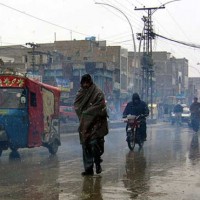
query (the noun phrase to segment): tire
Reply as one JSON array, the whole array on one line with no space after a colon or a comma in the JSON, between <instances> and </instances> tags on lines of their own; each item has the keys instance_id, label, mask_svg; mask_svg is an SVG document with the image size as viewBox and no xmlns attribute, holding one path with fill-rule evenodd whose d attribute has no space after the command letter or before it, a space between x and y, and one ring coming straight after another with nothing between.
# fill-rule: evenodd
<instances>
[{"instance_id":1,"label":"tire","mask_svg":"<svg viewBox=\"0 0 200 200\"><path fill-rule=\"evenodd\" d=\"M50 144L49 144L47 148L48 148L50 154L55 155L57 153L58 149L58 147L59 145L57 140L55 140Z\"/></svg>"},{"instance_id":2,"label":"tire","mask_svg":"<svg viewBox=\"0 0 200 200\"><path fill-rule=\"evenodd\" d=\"M139 131L138 129L136 132L136 139L135 139L137 144L139 145L139 148L142 148L144 143L142 135Z\"/></svg>"},{"instance_id":3,"label":"tire","mask_svg":"<svg viewBox=\"0 0 200 200\"><path fill-rule=\"evenodd\" d=\"M11 144L10 149L15 152L19 149L18 148L12 145Z\"/></svg>"},{"instance_id":4,"label":"tire","mask_svg":"<svg viewBox=\"0 0 200 200\"><path fill-rule=\"evenodd\" d=\"M21 157L20 158L20 153L16 150L12 150L9 155L9 159L12 159L10 160L15 159L20 159Z\"/></svg>"},{"instance_id":5,"label":"tire","mask_svg":"<svg viewBox=\"0 0 200 200\"><path fill-rule=\"evenodd\" d=\"M129 132L127 134L127 143L130 150L133 151L135 146L135 133L134 135L133 131Z\"/></svg>"},{"instance_id":6,"label":"tire","mask_svg":"<svg viewBox=\"0 0 200 200\"><path fill-rule=\"evenodd\" d=\"M4 150L0 149L0 158L1 156L3 151Z\"/></svg>"},{"instance_id":7,"label":"tire","mask_svg":"<svg viewBox=\"0 0 200 200\"><path fill-rule=\"evenodd\" d=\"M140 140L138 143L140 150L143 146L144 142Z\"/></svg>"}]
</instances>

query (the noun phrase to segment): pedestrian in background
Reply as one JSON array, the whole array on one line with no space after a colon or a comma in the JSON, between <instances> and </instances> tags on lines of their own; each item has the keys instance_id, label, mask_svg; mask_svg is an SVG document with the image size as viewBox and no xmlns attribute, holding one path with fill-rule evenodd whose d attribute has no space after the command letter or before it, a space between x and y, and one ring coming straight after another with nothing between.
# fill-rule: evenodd
<instances>
[{"instance_id":1,"label":"pedestrian in background","mask_svg":"<svg viewBox=\"0 0 200 200\"><path fill-rule=\"evenodd\" d=\"M194 101L193 102L190 106L191 118L191 123L192 127L195 132L198 132L199 128L200 120L200 102L198 102L198 98L196 97L194 97Z\"/></svg>"},{"instance_id":2,"label":"pedestrian in background","mask_svg":"<svg viewBox=\"0 0 200 200\"><path fill-rule=\"evenodd\" d=\"M105 98L103 93L95 84L89 74L86 74L82 76L80 84L82 85L78 92L75 99L74 106L75 110L80 122L78 131L79 131L80 142L82 146L83 156L83 162L85 171L81 173L83 176L88 175L93 175L94 173L93 168L95 163L96 169L96 173L98 174L102 172L101 163L102 161L101 157L104 152L104 136L108 134L107 112Z\"/></svg>"},{"instance_id":3,"label":"pedestrian in background","mask_svg":"<svg viewBox=\"0 0 200 200\"><path fill-rule=\"evenodd\" d=\"M174 106L173 111L175 115L175 121L177 125L181 125L182 123L181 117L182 117L183 110L183 106L182 106L180 101L178 101L178 103Z\"/></svg>"}]
</instances>

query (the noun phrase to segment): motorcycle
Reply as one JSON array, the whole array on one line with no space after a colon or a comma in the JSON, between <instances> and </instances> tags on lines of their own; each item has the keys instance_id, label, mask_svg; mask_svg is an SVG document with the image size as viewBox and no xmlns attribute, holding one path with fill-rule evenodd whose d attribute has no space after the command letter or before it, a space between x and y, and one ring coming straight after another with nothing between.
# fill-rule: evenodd
<instances>
[{"instance_id":1,"label":"motorcycle","mask_svg":"<svg viewBox=\"0 0 200 200\"><path fill-rule=\"evenodd\" d=\"M126 132L127 132L127 136L126 140L129 148L131 151L134 150L135 144L138 144L140 149L143 147L144 139L143 141L142 135L140 131L141 119L144 118L144 115L134 116L136 115L128 115L125 119L124 117L124 122L127 123Z\"/></svg>"},{"instance_id":2,"label":"motorcycle","mask_svg":"<svg viewBox=\"0 0 200 200\"><path fill-rule=\"evenodd\" d=\"M181 117L182 113L175 113L175 122L177 126L181 126L182 124L182 122Z\"/></svg>"}]
</instances>

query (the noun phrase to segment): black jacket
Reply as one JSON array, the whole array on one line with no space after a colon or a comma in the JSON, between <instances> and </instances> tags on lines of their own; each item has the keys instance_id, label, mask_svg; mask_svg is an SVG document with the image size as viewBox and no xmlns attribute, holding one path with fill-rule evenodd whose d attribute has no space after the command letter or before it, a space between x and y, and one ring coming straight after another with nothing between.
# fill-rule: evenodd
<instances>
[{"instance_id":1,"label":"black jacket","mask_svg":"<svg viewBox=\"0 0 200 200\"><path fill-rule=\"evenodd\" d=\"M123 117L125 117L130 114L131 115L135 115L137 116L143 114L147 116L149 115L149 110L147 105L144 101L140 100L138 104L133 104L133 102L132 101L128 103L124 110L123 115Z\"/></svg>"},{"instance_id":2,"label":"black jacket","mask_svg":"<svg viewBox=\"0 0 200 200\"><path fill-rule=\"evenodd\" d=\"M182 113L183 111L183 107L179 104L177 104L174 108L174 110L173 108L174 113Z\"/></svg>"}]
</instances>

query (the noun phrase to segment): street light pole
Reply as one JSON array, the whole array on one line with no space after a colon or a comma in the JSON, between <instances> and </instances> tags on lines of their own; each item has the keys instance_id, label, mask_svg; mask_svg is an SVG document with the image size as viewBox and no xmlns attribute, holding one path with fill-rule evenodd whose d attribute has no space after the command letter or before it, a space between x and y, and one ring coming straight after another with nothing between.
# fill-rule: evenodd
<instances>
[{"instance_id":1,"label":"street light pole","mask_svg":"<svg viewBox=\"0 0 200 200\"><path fill-rule=\"evenodd\" d=\"M133 77L133 88L135 85L135 78L137 77L135 77L136 61L136 45L134 35L133 29L131 23L129 19L124 12L119 9L116 7L107 3L101 3L95 2L95 4L98 4L108 6L113 8L120 12L120 13L124 15L124 16L128 22L131 29L132 37L133 44L134 58L134 62Z\"/></svg>"},{"instance_id":2,"label":"street light pole","mask_svg":"<svg viewBox=\"0 0 200 200\"><path fill-rule=\"evenodd\" d=\"M168 4L177 1L181 1L179 0L173 0L168 2L167 2L158 7L154 7L148 8L145 7L141 8L135 8L135 10L147 10L148 14L148 16L143 18L144 20L144 26L143 30L141 34L138 34L139 37L137 38L140 40L139 45L139 61L140 59L140 53L141 43L142 39L147 40L146 45L146 51L145 53L152 62L152 39L154 39L154 35L152 35L152 15L159 9L164 9L166 4ZM145 91L146 92L142 91L143 96L144 95L147 102L148 104L148 100L149 92L148 94L149 88L149 81L150 81L150 85L151 91L150 95L151 111L151 120L153 117L153 93L152 95L153 89L152 90L153 85L152 81L153 75L153 63L151 63L152 65L151 67L149 62L147 62L145 67L144 65L143 68L143 78L142 83L143 81L143 87L142 89L143 91L145 87ZM144 60L144 55L143 58Z\"/></svg>"},{"instance_id":3,"label":"street light pole","mask_svg":"<svg viewBox=\"0 0 200 200\"><path fill-rule=\"evenodd\" d=\"M122 11L116 7L107 3L101 3L95 2L95 4L105 5L113 8L117 10L124 15L124 16L127 20L131 29L133 44L133 49L135 53L136 51L136 45L134 35L132 26L130 21L123 11Z\"/></svg>"},{"instance_id":4,"label":"street light pole","mask_svg":"<svg viewBox=\"0 0 200 200\"><path fill-rule=\"evenodd\" d=\"M26 43L26 45L30 45L32 48L32 65L33 77L35 74L35 48L39 47L39 45L38 44L30 43Z\"/></svg>"}]
</instances>

